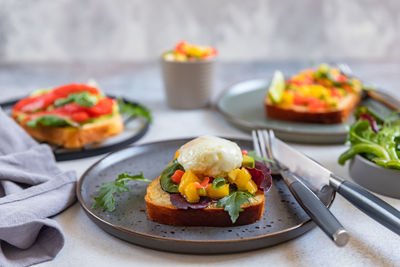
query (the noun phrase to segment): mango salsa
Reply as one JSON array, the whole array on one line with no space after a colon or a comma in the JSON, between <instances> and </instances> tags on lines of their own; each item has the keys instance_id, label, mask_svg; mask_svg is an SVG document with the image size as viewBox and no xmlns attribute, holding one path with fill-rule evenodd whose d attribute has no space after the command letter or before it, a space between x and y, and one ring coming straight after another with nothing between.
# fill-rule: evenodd
<instances>
[{"instance_id":1,"label":"mango salsa","mask_svg":"<svg viewBox=\"0 0 400 267\"><path fill-rule=\"evenodd\" d=\"M178 190L180 193L184 195L185 189L188 185L195 182L199 182L200 184L201 180L190 170L189 170L185 172L181 179L181 182L179 183Z\"/></svg>"},{"instance_id":2,"label":"mango salsa","mask_svg":"<svg viewBox=\"0 0 400 267\"><path fill-rule=\"evenodd\" d=\"M215 188L211 185L213 184L209 184L206 189L207 193L207 195L211 198L215 199L219 199L229 195L229 184L226 184L221 187L217 189L213 189Z\"/></svg>"}]
</instances>

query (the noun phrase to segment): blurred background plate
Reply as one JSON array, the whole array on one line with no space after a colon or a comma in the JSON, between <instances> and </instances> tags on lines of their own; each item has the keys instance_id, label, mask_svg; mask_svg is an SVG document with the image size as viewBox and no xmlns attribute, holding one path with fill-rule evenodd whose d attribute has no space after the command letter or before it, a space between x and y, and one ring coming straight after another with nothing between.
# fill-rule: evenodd
<instances>
[{"instance_id":1,"label":"blurred background plate","mask_svg":"<svg viewBox=\"0 0 400 267\"><path fill-rule=\"evenodd\" d=\"M230 227L185 227L160 224L147 219L144 197L146 192L147 183L132 182L129 186L132 191L116 197L116 210L112 212L105 212L91 209L94 196L98 194L97 190L102 183L112 181L122 172L138 173L142 170L145 177L151 179L157 178L165 167L173 158L176 151L179 147L192 139L179 139L152 143L129 147L110 154L90 167L82 176L78 183L77 194L79 202L90 219L105 231L119 238L135 244L155 249L180 253L203 254L211 254L228 253L252 250L270 246L290 240L303 234L315 226L308 216L298 204L282 180L274 179L272 188L267 192L264 215L260 221L249 225ZM332 204L335 195L333 191L315 192L328 207ZM252 140L231 139L243 149L252 150Z\"/></svg>"},{"instance_id":2,"label":"blurred background plate","mask_svg":"<svg viewBox=\"0 0 400 267\"><path fill-rule=\"evenodd\" d=\"M278 137L286 141L317 144L327 144L344 143L347 134L346 125L351 125L354 121L352 114L344 124L317 124L293 122L272 119L266 116L265 111L264 101L269 84L269 80L259 79L254 80L249 80L237 83L227 88L218 99L217 108L222 115L230 122L237 127L246 131L254 129L273 129ZM361 104L372 108L385 115L391 112L388 108L373 99L368 98L363 100Z\"/></svg>"},{"instance_id":3,"label":"blurred background plate","mask_svg":"<svg viewBox=\"0 0 400 267\"><path fill-rule=\"evenodd\" d=\"M72 160L94 156L110 152L126 146L138 140L145 135L149 127L149 121L139 117L129 116L122 114L124 129L120 134L111 137L101 142L93 143L87 145L81 148L66 148L48 143L52 149L56 159L58 161ZM6 113L10 115L12 108L20 99L0 103L0 107L3 108ZM126 99L122 99L127 103L144 107L144 106L136 102L130 101Z\"/></svg>"}]
</instances>

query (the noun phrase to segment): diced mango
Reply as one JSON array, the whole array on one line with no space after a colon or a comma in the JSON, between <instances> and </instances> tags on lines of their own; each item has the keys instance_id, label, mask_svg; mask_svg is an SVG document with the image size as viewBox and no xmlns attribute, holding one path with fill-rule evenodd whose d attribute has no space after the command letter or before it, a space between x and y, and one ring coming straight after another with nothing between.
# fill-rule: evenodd
<instances>
[{"instance_id":1,"label":"diced mango","mask_svg":"<svg viewBox=\"0 0 400 267\"><path fill-rule=\"evenodd\" d=\"M207 195L211 198L215 199L219 199L225 197L229 195L229 184L226 184L221 187L217 189L213 189L215 188L211 185L213 184L209 184L206 189L207 193Z\"/></svg>"},{"instance_id":2,"label":"diced mango","mask_svg":"<svg viewBox=\"0 0 400 267\"><path fill-rule=\"evenodd\" d=\"M240 169L236 169L232 170L232 171L228 173L228 179L230 183L234 183L235 179L236 180L238 173L240 173Z\"/></svg>"},{"instance_id":3,"label":"diced mango","mask_svg":"<svg viewBox=\"0 0 400 267\"><path fill-rule=\"evenodd\" d=\"M251 181L250 179L246 185L246 189L249 193L254 194L256 191L257 193L258 188L254 181L251 178Z\"/></svg>"},{"instance_id":4,"label":"diced mango","mask_svg":"<svg viewBox=\"0 0 400 267\"><path fill-rule=\"evenodd\" d=\"M184 195L187 201L191 203L194 203L199 202L200 198L200 196L196 187L194 183L192 182L193 183L189 183L184 189Z\"/></svg>"},{"instance_id":5,"label":"diced mango","mask_svg":"<svg viewBox=\"0 0 400 267\"><path fill-rule=\"evenodd\" d=\"M181 182L179 183L178 190L181 194L184 194L185 187L192 183L197 182L199 182L200 184L201 180L190 170L189 170L185 172L181 179Z\"/></svg>"},{"instance_id":6,"label":"diced mango","mask_svg":"<svg viewBox=\"0 0 400 267\"><path fill-rule=\"evenodd\" d=\"M236 184L239 190L246 190L246 186L249 180L251 180L251 175L248 171L247 169L243 168L239 169L236 169L228 173L228 179L230 183L232 183Z\"/></svg>"}]
</instances>

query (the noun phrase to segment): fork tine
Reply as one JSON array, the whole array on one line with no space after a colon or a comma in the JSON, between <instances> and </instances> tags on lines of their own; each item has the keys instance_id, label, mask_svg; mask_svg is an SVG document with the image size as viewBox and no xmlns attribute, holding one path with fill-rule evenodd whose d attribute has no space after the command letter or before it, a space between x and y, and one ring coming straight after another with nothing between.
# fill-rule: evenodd
<instances>
[{"instance_id":1,"label":"fork tine","mask_svg":"<svg viewBox=\"0 0 400 267\"><path fill-rule=\"evenodd\" d=\"M268 158L268 153L267 155L265 140L263 136L262 130L259 130L257 131L259 143L260 145L261 153L262 157L267 158Z\"/></svg>"},{"instance_id":2,"label":"fork tine","mask_svg":"<svg viewBox=\"0 0 400 267\"><path fill-rule=\"evenodd\" d=\"M261 156L260 147L257 135L255 130L252 130L252 135L253 145L255 152L257 156Z\"/></svg>"}]
</instances>

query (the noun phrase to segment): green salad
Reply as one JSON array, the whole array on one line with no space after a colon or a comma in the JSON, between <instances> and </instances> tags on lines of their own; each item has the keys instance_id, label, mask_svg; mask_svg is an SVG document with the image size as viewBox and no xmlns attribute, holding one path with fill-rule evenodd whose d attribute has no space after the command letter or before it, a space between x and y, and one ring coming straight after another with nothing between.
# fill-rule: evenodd
<instances>
[{"instance_id":1,"label":"green salad","mask_svg":"<svg viewBox=\"0 0 400 267\"><path fill-rule=\"evenodd\" d=\"M392 169L400 170L400 112L394 112L389 116L385 118L381 118L377 113L372 110L365 107L360 107L355 111L356 122L350 126L346 142L351 147L340 156L338 162L342 165L348 160L358 154L382 167Z\"/></svg>"}]
</instances>

